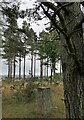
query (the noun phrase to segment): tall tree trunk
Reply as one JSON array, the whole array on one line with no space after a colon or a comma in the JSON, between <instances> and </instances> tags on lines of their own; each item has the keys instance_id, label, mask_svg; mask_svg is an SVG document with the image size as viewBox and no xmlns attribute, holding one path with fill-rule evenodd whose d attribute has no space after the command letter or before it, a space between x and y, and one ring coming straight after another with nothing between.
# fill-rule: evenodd
<instances>
[{"instance_id":1,"label":"tall tree trunk","mask_svg":"<svg viewBox=\"0 0 84 120\"><path fill-rule=\"evenodd\" d=\"M10 75L9 76L10 72L10 60L8 60L8 79Z\"/></svg>"},{"instance_id":2,"label":"tall tree trunk","mask_svg":"<svg viewBox=\"0 0 84 120\"><path fill-rule=\"evenodd\" d=\"M52 79L53 73L52 62L51 65L51 76L50 83L52 83Z\"/></svg>"},{"instance_id":3,"label":"tall tree trunk","mask_svg":"<svg viewBox=\"0 0 84 120\"><path fill-rule=\"evenodd\" d=\"M43 59L41 59L40 62L40 78L43 78Z\"/></svg>"},{"instance_id":4,"label":"tall tree trunk","mask_svg":"<svg viewBox=\"0 0 84 120\"><path fill-rule=\"evenodd\" d=\"M47 70L46 69L46 65L44 65L44 77L46 77Z\"/></svg>"},{"instance_id":5,"label":"tall tree trunk","mask_svg":"<svg viewBox=\"0 0 84 120\"><path fill-rule=\"evenodd\" d=\"M60 62L60 77L62 74L62 70L61 59Z\"/></svg>"},{"instance_id":6,"label":"tall tree trunk","mask_svg":"<svg viewBox=\"0 0 84 120\"><path fill-rule=\"evenodd\" d=\"M47 75L47 71L46 66L45 62L46 64L46 60L43 60L43 76L46 77Z\"/></svg>"},{"instance_id":7,"label":"tall tree trunk","mask_svg":"<svg viewBox=\"0 0 84 120\"><path fill-rule=\"evenodd\" d=\"M31 57L31 79L33 76L33 52L32 50Z\"/></svg>"},{"instance_id":8,"label":"tall tree trunk","mask_svg":"<svg viewBox=\"0 0 84 120\"><path fill-rule=\"evenodd\" d=\"M23 77L25 80L25 60L26 56L24 54L24 64L23 73Z\"/></svg>"},{"instance_id":9,"label":"tall tree trunk","mask_svg":"<svg viewBox=\"0 0 84 120\"><path fill-rule=\"evenodd\" d=\"M36 75L36 53L34 56L34 79Z\"/></svg>"},{"instance_id":10,"label":"tall tree trunk","mask_svg":"<svg viewBox=\"0 0 84 120\"><path fill-rule=\"evenodd\" d=\"M79 25L77 29L79 29L72 33L69 37L61 36L62 50L62 62L63 74L64 90L64 97L66 109L66 117L70 119L79 118L82 120L84 117L84 67L83 69L84 61L84 54L83 50L84 46L83 34L81 29L81 25ZM80 4L78 3L74 3L74 4L68 7L69 12L70 12L68 16L66 15L64 15L65 20L66 24L68 23L69 23L68 25L67 27L68 33L71 33L73 29L74 31L76 24L77 26L80 21L81 23L82 18L82 14L80 8ZM72 21L70 23L69 22L71 19ZM76 16L74 19L74 15ZM69 41L70 43L70 44L68 43Z\"/></svg>"},{"instance_id":11,"label":"tall tree trunk","mask_svg":"<svg viewBox=\"0 0 84 120\"><path fill-rule=\"evenodd\" d=\"M53 62L53 71L55 77L55 62Z\"/></svg>"},{"instance_id":12,"label":"tall tree trunk","mask_svg":"<svg viewBox=\"0 0 84 120\"><path fill-rule=\"evenodd\" d=\"M48 77L48 67L49 69L48 64L48 57L47 60L47 79Z\"/></svg>"},{"instance_id":13,"label":"tall tree trunk","mask_svg":"<svg viewBox=\"0 0 84 120\"><path fill-rule=\"evenodd\" d=\"M8 64L8 78L12 79L12 59L9 59Z\"/></svg>"},{"instance_id":14,"label":"tall tree trunk","mask_svg":"<svg viewBox=\"0 0 84 120\"><path fill-rule=\"evenodd\" d=\"M12 79L12 58L10 61L10 79Z\"/></svg>"},{"instance_id":15,"label":"tall tree trunk","mask_svg":"<svg viewBox=\"0 0 84 120\"><path fill-rule=\"evenodd\" d=\"M71 64L66 62L63 60L62 62L63 70L63 74L64 90L64 97L66 109L66 117L69 118L81 118L82 116L82 90L81 92L82 88L81 89L82 85L81 87L82 83L82 79L84 78L84 76L81 76L78 71L74 63L72 61ZM70 60L69 61L70 63Z\"/></svg>"},{"instance_id":16,"label":"tall tree trunk","mask_svg":"<svg viewBox=\"0 0 84 120\"><path fill-rule=\"evenodd\" d=\"M19 79L21 79L21 55L19 58Z\"/></svg>"},{"instance_id":17,"label":"tall tree trunk","mask_svg":"<svg viewBox=\"0 0 84 120\"><path fill-rule=\"evenodd\" d=\"M13 70L13 79L15 79L15 75L16 69L15 59L15 55L14 57L14 61Z\"/></svg>"}]
</instances>

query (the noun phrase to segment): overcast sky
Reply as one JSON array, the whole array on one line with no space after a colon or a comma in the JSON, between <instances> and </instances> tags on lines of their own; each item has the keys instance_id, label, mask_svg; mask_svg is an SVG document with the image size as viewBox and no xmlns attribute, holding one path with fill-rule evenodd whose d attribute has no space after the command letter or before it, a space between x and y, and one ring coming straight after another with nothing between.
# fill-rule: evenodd
<instances>
[{"instance_id":1,"label":"overcast sky","mask_svg":"<svg viewBox=\"0 0 84 120\"><path fill-rule=\"evenodd\" d=\"M44 31L45 27L47 27L49 25L44 26L46 25L43 25L49 22L47 18L47 21L44 17L44 19L37 21L37 24L34 22L31 24L31 26L33 29L37 34L38 35L40 31L41 33L43 29ZM21 3L20 9L24 9L25 10L29 8L33 8L34 1L37 1L35 0L22 0L22 5ZM21 26L22 25L23 19L20 19L19 17L18 22L19 26ZM27 18L24 18L24 20L27 20ZM39 25L37 25L38 23Z\"/></svg>"},{"instance_id":2,"label":"overcast sky","mask_svg":"<svg viewBox=\"0 0 84 120\"><path fill-rule=\"evenodd\" d=\"M44 24L48 22L47 20L43 19L42 21L38 21L38 23L41 25L38 26L37 24L33 23L32 22L32 27L37 34L38 36L39 32L40 32L45 29L45 25ZM7 75L7 66L5 60L2 60L0 57L0 75ZM24 9L32 7L32 5L34 2L34 0L22 0L22 4L23 3L20 8L20 9ZM26 75L28 75L28 71L30 70L31 63L29 59L29 56L27 56L26 59ZM40 75L40 62L39 59L36 63L37 67L36 68L36 75ZM19 26L21 27L22 21L24 20L20 19L18 21ZM16 74L18 74L18 63L16 66ZM20 74L23 74L23 59L22 62L22 73ZM59 64L57 64L58 71L56 72L59 72ZM49 75L50 73L50 68L49 70ZM44 69L44 73L45 75L45 71ZM25 19L26 21L26 18Z\"/></svg>"}]
</instances>

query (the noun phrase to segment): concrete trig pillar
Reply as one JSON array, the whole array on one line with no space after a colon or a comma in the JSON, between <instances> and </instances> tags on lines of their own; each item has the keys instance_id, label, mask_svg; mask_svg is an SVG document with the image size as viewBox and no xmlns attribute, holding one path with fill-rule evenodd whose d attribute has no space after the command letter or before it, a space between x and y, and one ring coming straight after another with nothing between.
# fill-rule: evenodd
<instances>
[{"instance_id":1,"label":"concrete trig pillar","mask_svg":"<svg viewBox=\"0 0 84 120\"><path fill-rule=\"evenodd\" d=\"M37 93L37 112L41 114L45 115L49 112L51 111L52 105L52 100L51 91L50 87L39 87Z\"/></svg>"}]
</instances>

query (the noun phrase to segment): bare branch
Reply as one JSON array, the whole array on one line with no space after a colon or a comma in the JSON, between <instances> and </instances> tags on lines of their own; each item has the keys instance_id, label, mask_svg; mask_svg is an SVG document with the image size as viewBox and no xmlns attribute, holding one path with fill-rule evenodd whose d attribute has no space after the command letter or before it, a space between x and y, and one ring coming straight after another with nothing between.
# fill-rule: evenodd
<instances>
[{"instance_id":1,"label":"bare branch","mask_svg":"<svg viewBox=\"0 0 84 120\"><path fill-rule=\"evenodd\" d=\"M49 2L45 3L47 2L42 2L43 5L52 9L53 10L55 15L59 15L58 16L60 20L60 22L62 26L64 31L67 32L67 30L64 19L62 15L58 10L57 6L56 6L53 4ZM46 12L48 13L47 10ZM47 15L47 17L48 17L48 16Z\"/></svg>"},{"instance_id":2,"label":"bare branch","mask_svg":"<svg viewBox=\"0 0 84 120\"><path fill-rule=\"evenodd\" d=\"M58 26L55 19L53 19L53 18L47 11L46 12L44 8L41 4L41 6L43 10L46 15L56 27L64 36L67 36L66 32L60 27L59 28L59 24Z\"/></svg>"},{"instance_id":3,"label":"bare branch","mask_svg":"<svg viewBox=\"0 0 84 120\"><path fill-rule=\"evenodd\" d=\"M82 5L84 8L84 1L79 3L83 4Z\"/></svg>"}]
</instances>

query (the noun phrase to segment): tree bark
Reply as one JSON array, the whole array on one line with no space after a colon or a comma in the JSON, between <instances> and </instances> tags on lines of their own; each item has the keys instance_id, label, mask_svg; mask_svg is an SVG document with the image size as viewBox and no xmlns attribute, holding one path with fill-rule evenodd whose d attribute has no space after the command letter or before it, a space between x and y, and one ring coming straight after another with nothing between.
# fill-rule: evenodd
<instances>
[{"instance_id":1,"label":"tree bark","mask_svg":"<svg viewBox=\"0 0 84 120\"><path fill-rule=\"evenodd\" d=\"M51 76L50 83L52 83L52 77L53 73L52 64L51 62Z\"/></svg>"},{"instance_id":2,"label":"tree bark","mask_svg":"<svg viewBox=\"0 0 84 120\"><path fill-rule=\"evenodd\" d=\"M48 64L48 57L47 60L47 79L48 77L48 67L49 69Z\"/></svg>"},{"instance_id":3,"label":"tree bark","mask_svg":"<svg viewBox=\"0 0 84 120\"><path fill-rule=\"evenodd\" d=\"M12 79L12 58L10 61L10 79Z\"/></svg>"},{"instance_id":4,"label":"tree bark","mask_svg":"<svg viewBox=\"0 0 84 120\"><path fill-rule=\"evenodd\" d=\"M83 105L82 100L82 80L84 77L84 76L80 76L80 75L72 60L71 59L71 63L67 63L68 62L63 60L62 62L63 70L63 75L64 91L64 97L66 109L66 117L69 118L82 118L82 103ZM70 62L70 60L68 61Z\"/></svg>"},{"instance_id":5,"label":"tree bark","mask_svg":"<svg viewBox=\"0 0 84 120\"><path fill-rule=\"evenodd\" d=\"M31 54L31 79L33 76L33 51Z\"/></svg>"},{"instance_id":6,"label":"tree bark","mask_svg":"<svg viewBox=\"0 0 84 120\"><path fill-rule=\"evenodd\" d=\"M40 78L43 78L43 59L41 59L40 62Z\"/></svg>"},{"instance_id":7,"label":"tree bark","mask_svg":"<svg viewBox=\"0 0 84 120\"><path fill-rule=\"evenodd\" d=\"M53 73L55 77L55 62L51 63L53 64Z\"/></svg>"},{"instance_id":8,"label":"tree bark","mask_svg":"<svg viewBox=\"0 0 84 120\"><path fill-rule=\"evenodd\" d=\"M8 79L10 75L9 76L10 72L10 61L8 59Z\"/></svg>"},{"instance_id":9,"label":"tree bark","mask_svg":"<svg viewBox=\"0 0 84 120\"><path fill-rule=\"evenodd\" d=\"M9 59L8 64L8 78L12 79L12 59Z\"/></svg>"},{"instance_id":10,"label":"tree bark","mask_svg":"<svg viewBox=\"0 0 84 120\"><path fill-rule=\"evenodd\" d=\"M26 56L24 54L24 64L23 73L23 77L25 80L25 58Z\"/></svg>"},{"instance_id":11,"label":"tree bark","mask_svg":"<svg viewBox=\"0 0 84 120\"><path fill-rule=\"evenodd\" d=\"M63 75L64 91L64 97L66 109L66 117L70 119L78 118L83 119L84 117L84 81L83 83L84 75L83 65L84 63L84 54L83 50L84 46L83 34L81 28L81 26L79 26L78 31L74 32L69 36L68 40L71 44L71 49L67 42L67 38L66 38L61 35L62 51L62 63ZM80 8L79 3L74 3L74 5L72 5L69 7L68 8L69 12L70 12L68 16L66 15L64 15L64 17L66 24L69 23L67 27L68 33L71 33L72 31L79 22L81 22L82 16L82 14ZM69 22L70 20L74 20L70 23ZM76 16L76 19L73 17Z\"/></svg>"},{"instance_id":12,"label":"tree bark","mask_svg":"<svg viewBox=\"0 0 84 120\"><path fill-rule=\"evenodd\" d=\"M13 79L15 79L15 75L16 69L15 59L15 55L14 57L14 61L13 70Z\"/></svg>"},{"instance_id":13,"label":"tree bark","mask_svg":"<svg viewBox=\"0 0 84 120\"><path fill-rule=\"evenodd\" d=\"M60 76L62 76L62 68L61 59L60 62Z\"/></svg>"},{"instance_id":14,"label":"tree bark","mask_svg":"<svg viewBox=\"0 0 84 120\"><path fill-rule=\"evenodd\" d=\"M34 79L36 76L36 55L34 55Z\"/></svg>"},{"instance_id":15,"label":"tree bark","mask_svg":"<svg viewBox=\"0 0 84 120\"><path fill-rule=\"evenodd\" d=\"M19 79L21 79L21 55L19 58Z\"/></svg>"}]
</instances>

